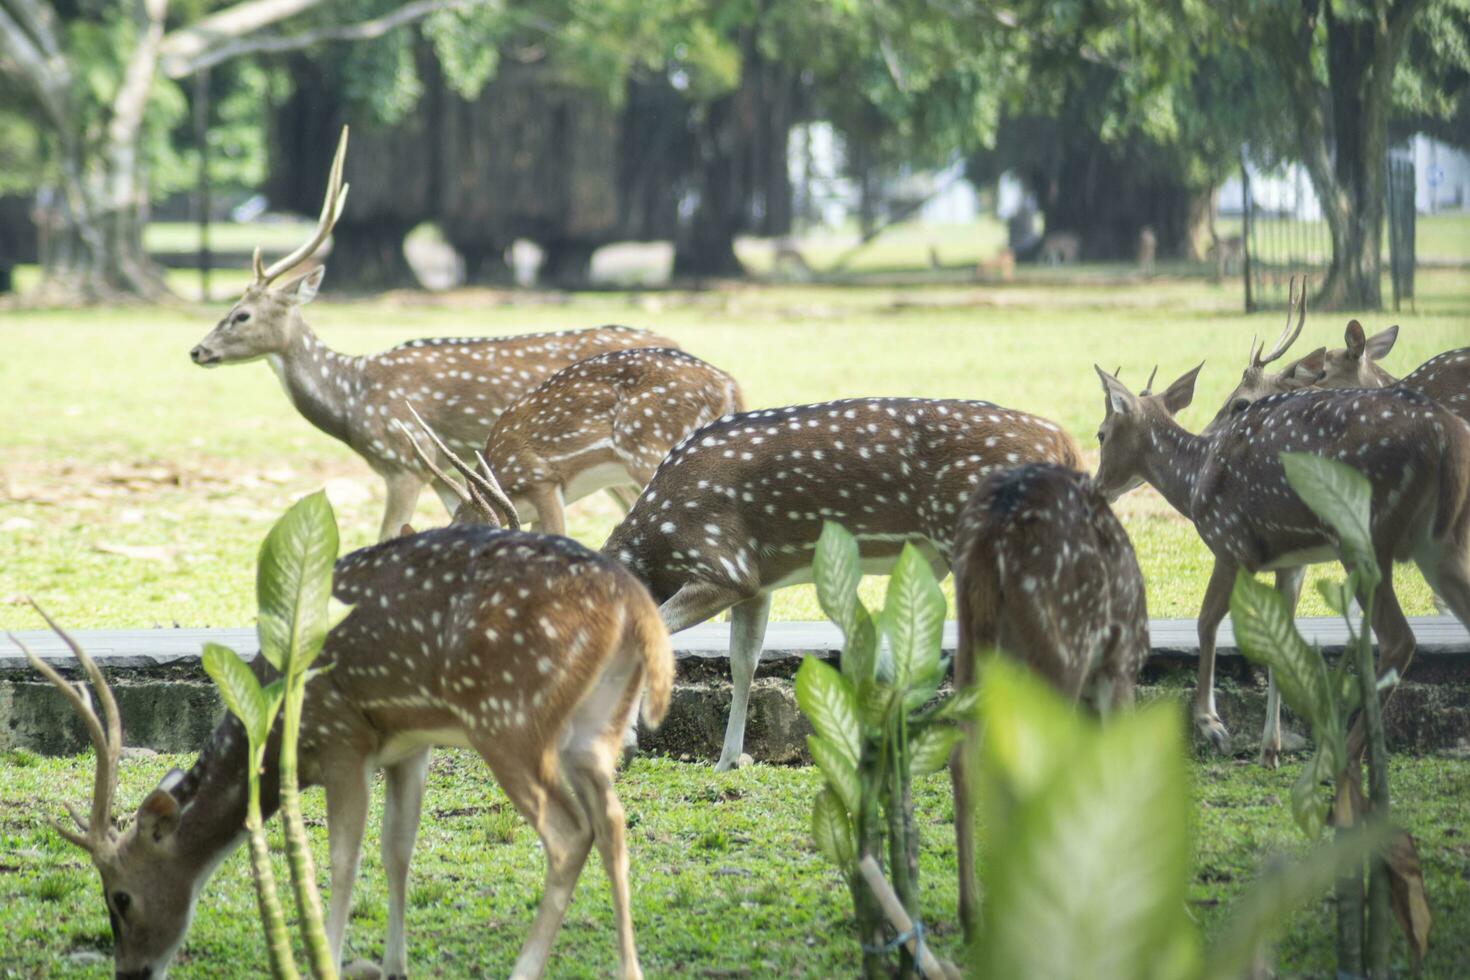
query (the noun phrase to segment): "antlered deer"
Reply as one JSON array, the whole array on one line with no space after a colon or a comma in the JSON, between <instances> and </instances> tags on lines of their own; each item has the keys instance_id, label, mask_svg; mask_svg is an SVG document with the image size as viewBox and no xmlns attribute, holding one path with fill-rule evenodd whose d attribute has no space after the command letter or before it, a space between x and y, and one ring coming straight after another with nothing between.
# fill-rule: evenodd
<instances>
[{"instance_id":1,"label":"antlered deer","mask_svg":"<svg viewBox=\"0 0 1470 980\"><path fill-rule=\"evenodd\" d=\"M447 444L466 455L482 447L497 417L508 405L562 367L598 353L635 347L678 347L675 342L651 332L616 326L499 338L449 338L414 340L377 355L349 356L331 350L316 337L302 316L302 307L314 298L324 277L324 265L301 272L329 236L345 205L348 187L341 182L348 133L344 127L330 174L325 202L315 232L301 247L266 268L256 248L253 281L227 314L190 353L194 363L207 367L267 359L293 404L316 427L351 446L385 482L388 494L379 539L393 537L410 518L429 473L390 433L403 401L412 398ZM453 497L435 486L447 509L453 510Z\"/></svg>"},{"instance_id":2,"label":"antlered deer","mask_svg":"<svg viewBox=\"0 0 1470 980\"><path fill-rule=\"evenodd\" d=\"M887 572L905 542L914 541L937 566L948 564L957 515L980 479L990 472L1033 461L1077 466L1080 456L1073 440L1051 421L984 402L872 397L748 412L722 418L692 433L668 454L631 510L603 547L603 553L628 565L650 588L672 633L730 610L732 705L717 770L735 767L742 753L749 691L761 650L773 590L809 580L816 542L826 519L840 522L856 536L866 571Z\"/></svg>"},{"instance_id":3,"label":"antlered deer","mask_svg":"<svg viewBox=\"0 0 1470 980\"><path fill-rule=\"evenodd\" d=\"M478 752L519 812L539 833L547 863L545 888L512 976L539 977L586 857L595 842L610 880L623 978L641 977L630 912L623 809L612 783L622 737L645 686L643 720L656 725L667 709L674 668L668 636L647 592L625 568L565 538L459 525L386 541L340 558L335 569L333 593L354 609L328 636L320 664L334 668L309 682L302 724L301 777L325 788L332 882L326 932L335 959L340 959L376 768L387 772L381 847L390 907L382 973L393 978L408 974L404 919L409 864L418 827L430 746L460 746ZM161 977L185 936L199 894L218 863L243 839L246 798L246 740L237 719L226 717L187 773L173 771L146 797L126 831L114 830L110 818L122 729L113 697L95 664L68 638L103 707L100 721L80 684L75 689L35 656L29 658L83 714L96 749L97 769L90 819L60 832L88 851L102 878L112 926L117 977ZM277 807L278 730L267 749L261 798L267 816ZM488 522L495 518L478 491L461 489ZM273 671L262 657L252 667L261 678Z\"/></svg>"},{"instance_id":4,"label":"antlered deer","mask_svg":"<svg viewBox=\"0 0 1470 980\"><path fill-rule=\"evenodd\" d=\"M1105 499L1086 475L1064 466L1036 463L994 472L984 478L961 512L954 534L954 563L958 634L953 683L958 690L975 683L978 654L994 648L1027 664L1073 701L1085 696L1100 712L1132 703L1137 677L1150 651L1143 579L1130 541ZM961 922L970 936L978 923L979 901L974 878L973 826L963 816L972 814L968 767L977 732L971 723L949 762L954 790Z\"/></svg>"},{"instance_id":5,"label":"antlered deer","mask_svg":"<svg viewBox=\"0 0 1470 980\"><path fill-rule=\"evenodd\" d=\"M1216 559L1198 619L1200 658L1194 717L1197 727L1222 749L1229 735L1216 713L1213 695L1215 632L1226 611L1237 570L1295 569L1309 563L1340 559L1333 535L1290 489L1279 456L1282 451L1308 452L1345 462L1362 472L1373 485L1373 543L1383 576L1372 623L1380 643L1382 666L1404 672L1416 643L1392 588L1392 562L1412 559L1462 623L1470 620L1470 427L1418 391L1401 386L1373 391L1313 389L1265 398L1250 404L1212 435L1193 435L1172 418L1193 399L1196 367L1159 394L1137 394L1098 368L1106 399L1105 417L1098 433L1102 454L1095 481L1110 500L1145 481L1153 486L1181 513L1191 520Z\"/></svg>"},{"instance_id":6,"label":"antlered deer","mask_svg":"<svg viewBox=\"0 0 1470 980\"><path fill-rule=\"evenodd\" d=\"M524 520L536 520L541 531L565 534L564 506L601 489L629 485L641 491L669 450L690 432L720 417L742 410L741 390L732 377L692 355L665 347L616 351L596 355L562 369L510 406L498 419L485 445L484 457Z\"/></svg>"}]
</instances>

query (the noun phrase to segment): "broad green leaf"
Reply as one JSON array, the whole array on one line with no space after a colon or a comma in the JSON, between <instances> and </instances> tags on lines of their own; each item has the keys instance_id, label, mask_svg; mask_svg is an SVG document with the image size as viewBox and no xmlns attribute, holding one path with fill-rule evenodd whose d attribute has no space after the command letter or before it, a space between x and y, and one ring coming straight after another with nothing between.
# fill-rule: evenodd
<instances>
[{"instance_id":1,"label":"broad green leaf","mask_svg":"<svg viewBox=\"0 0 1470 980\"><path fill-rule=\"evenodd\" d=\"M825 521L815 549L813 564L813 578L819 604L824 614L841 629L846 637L851 637L855 628L857 610L863 606L856 592L862 576L857 540L844 528L833 521Z\"/></svg>"},{"instance_id":2,"label":"broad green leaf","mask_svg":"<svg viewBox=\"0 0 1470 980\"><path fill-rule=\"evenodd\" d=\"M1313 840L1320 838L1325 827L1332 799L1332 789L1323 785L1336 777L1336 768L1334 764L1335 752L1325 744L1320 745L1303 767L1291 790L1291 808L1294 819L1307 838Z\"/></svg>"},{"instance_id":3,"label":"broad green leaf","mask_svg":"<svg viewBox=\"0 0 1470 980\"><path fill-rule=\"evenodd\" d=\"M856 848L854 833L848 816L841 801L830 787L825 787L817 796L813 806L812 827L813 836L819 851L845 874L851 874L855 860Z\"/></svg>"},{"instance_id":4,"label":"broad green leaf","mask_svg":"<svg viewBox=\"0 0 1470 980\"><path fill-rule=\"evenodd\" d=\"M1389 840L1392 832L1387 826L1368 824L1337 836L1330 842L1314 848L1301 858L1273 863L1253 882L1236 902L1229 916L1215 931L1216 936L1204 964L1203 980L1228 980L1251 975L1253 961L1262 945L1268 943L1291 922L1291 914L1326 893L1339 875L1361 868L1365 859Z\"/></svg>"},{"instance_id":5,"label":"broad green leaf","mask_svg":"<svg viewBox=\"0 0 1470 980\"><path fill-rule=\"evenodd\" d=\"M878 655L878 630L869 612L860 603L855 614L855 626L853 632L845 637L845 642L840 661L841 671L855 683L860 683L875 677Z\"/></svg>"},{"instance_id":6,"label":"broad green leaf","mask_svg":"<svg viewBox=\"0 0 1470 980\"><path fill-rule=\"evenodd\" d=\"M870 679L860 683L857 688L857 699L860 722L867 730L881 730L886 727L889 711L894 706L895 692L893 687L878 680Z\"/></svg>"},{"instance_id":7,"label":"broad green leaf","mask_svg":"<svg viewBox=\"0 0 1470 980\"><path fill-rule=\"evenodd\" d=\"M203 667L214 682L226 706L242 723L249 743L254 746L264 744L269 728L269 720L266 708L266 701L258 681L245 663L232 649L210 642L205 644L201 658Z\"/></svg>"},{"instance_id":8,"label":"broad green leaf","mask_svg":"<svg viewBox=\"0 0 1470 980\"><path fill-rule=\"evenodd\" d=\"M937 695L938 689L944 678L943 669L936 669L927 676L915 675L911 680L911 685L904 698L904 708L906 712L913 712L925 706Z\"/></svg>"},{"instance_id":9,"label":"broad green leaf","mask_svg":"<svg viewBox=\"0 0 1470 980\"><path fill-rule=\"evenodd\" d=\"M1085 729L1073 706L1064 700L1041 679L1005 655L991 653L981 657L984 666L977 707L983 732L981 758L990 778L1001 784L997 787L1020 798L1028 796L1049 778L1055 768L1066 763Z\"/></svg>"},{"instance_id":10,"label":"broad green leaf","mask_svg":"<svg viewBox=\"0 0 1470 980\"><path fill-rule=\"evenodd\" d=\"M327 616L327 633L333 629L349 616L355 607L355 604L344 603L332 596L328 601Z\"/></svg>"},{"instance_id":11,"label":"broad green leaf","mask_svg":"<svg viewBox=\"0 0 1470 980\"><path fill-rule=\"evenodd\" d=\"M1275 589L1257 581L1247 572L1239 570L1230 601L1232 622L1236 639L1243 654L1253 662L1273 669L1278 689L1286 705L1318 729L1330 726L1336 717L1336 705L1331 695L1326 666L1319 652L1307 644L1296 631L1293 619L1284 599Z\"/></svg>"},{"instance_id":12,"label":"broad green leaf","mask_svg":"<svg viewBox=\"0 0 1470 980\"><path fill-rule=\"evenodd\" d=\"M1347 596L1343 582L1327 580L1318 580L1315 584L1317 591L1331 611L1341 617L1346 617L1348 607L1346 601Z\"/></svg>"},{"instance_id":13,"label":"broad green leaf","mask_svg":"<svg viewBox=\"0 0 1470 980\"><path fill-rule=\"evenodd\" d=\"M860 809L861 798L860 782L856 766L828 740L818 735L808 735L807 744L814 761L822 772L827 784L834 789L847 811L856 812Z\"/></svg>"},{"instance_id":14,"label":"broad green leaf","mask_svg":"<svg viewBox=\"0 0 1470 980\"><path fill-rule=\"evenodd\" d=\"M1049 777L1021 796L1004 836L988 836L981 865L986 869L982 941L973 949L982 977L1086 977L1090 980L1130 980L1142 977L1187 977L1201 967L1196 933L1187 919L1186 902L1192 854L1188 830L1192 818L1184 732L1172 707L1159 706L1121 717L1105 729L1085 722L1086 736L1074 740L1069 757L1050 768Z\"/></svg>"},{"instance_id":15,"label":"broad green leaf","mask_svg":"<svg viewBox=\"0 0 1470 980\"><path fill-rule=\"evenodd\" d=\"M285 677L278 677L264 687L263 694L267 723L267 731L273 723L284 701L285 691Z\"/></svg>"},{"instance_id":16,"label":"broad green leaf","mask_svg":"<svg viewBox=\"0 0 1470 980\"><path fill-rule=\"evenodd\" d=\"M859 762L861 732L858 721L855 696L851 685L838 671L815 657L807 656L796 674L795 691L798 705L820 737L829 742L838 753L855 768Z\"/></svg>"},{"instance_id":17,"label":"broad green leaf","mask_svg":"<svg viewBox=\"0 0 1470 980\"><path fill-rule=\"evenodd\" d=\"M921 716L921 720L963 720L975 718L980 696L980 689L978 685L971 685L948 696L935 705L930 711Z\"/></svg>"},{"instance_id":18,"label":"broad green leaf","mask_svg":"<svg viewBox=\"0 0 1470 980\"><path fill-rule=\"evenodd\" d=\"M258 627L262 655L281 672L298 672L305 670L320 651L328 629L328 601L331 595L332 573L338 550L338 537L334 514L324 492L319 491L298 501L275 524L262 545L257 569Z\"/></svg>"},{"instance_id":19,"label":"broad green leaf","mask_svg":"<svg viewBox=\"0 0 1470 980\"><path fill-rule=\"evenodd\" d=\"M963 731L953 724L925 724L910 740L910 770L912 777L916 779L939 771L947 766L953 747L963 738Z\"/></svg>"},{"instance_id":20,"label":"broad green leaf","mask_svg":"<svg viewBox=\"0 0 1470 980\"><path fill-rule=\"evenodd\" d=\"M946 603L929 563L913 545L906 543L890 577L880 624L891 645L896 681L899 687L907 687L914 678L928 678L938 669Z\"/></svg>"},{"instance_id":21,"label":"broad green leaf","mask_svg":"<svg viewBox=\"0 0 1470 980\"><path fill-rule=\"evenodd\" d=\"M1337 534L1346 563L1360 574L1366 583L1376 584L1380 579L1371 537L1372 485L1364 475L1348 465L1309 453L1284 452L1280 454L1289 484L1306 505Z\"/></svg>"}]
</instances>

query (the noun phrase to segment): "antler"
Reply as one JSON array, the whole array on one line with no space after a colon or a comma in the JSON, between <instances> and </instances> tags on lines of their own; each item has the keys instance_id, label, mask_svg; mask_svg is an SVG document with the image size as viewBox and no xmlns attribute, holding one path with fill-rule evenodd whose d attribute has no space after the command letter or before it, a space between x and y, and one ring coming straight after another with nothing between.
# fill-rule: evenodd
<instances>
[{"instance_id":1,"label":"antler","mask_svg":"<svg viewBox=\"0 0 1470 980\"><path fill-rule=\"evenodd\" d=\"M1289 302L1286 323L1280 336L1269 354L1265 354L1252 343L1252 366L1259 368L1280 358L1291 346L1299 336L1304 325L1307 284L1304 277L1299 297L1296 288L1296 277L1292 276L1289 283ZM1292 314L1297 313L1296 325L1292 325Z\"/></svg>"},{"instance_id":2,"label":"antler","mask_svg":"<svg viewBox=\"0 0 1470 980\"><path fill-rule=\"evenodd\" d=\"M1141 394L1147 394L1152 392L1152 388L1158 369L1157 363L1152 370Z\"/></svg>"},{"instance_id":3,"label":"antler","mask_svg":"<svg viewBox=\"0 0 1470 980\"><path fill-rule=\"evenodd\" d=\"M314 254L330 235L345 206L349 186L342 183L342 174L348 137L348 128L344 125L330 171L326 195L316 229L306 243L268 267L264 267L259 246L255 248L252 263L256 285L265 285L291 271Z\"/></svg>"},{"instance_id":4,"label":"antler","mask_svg":"<svg viewBox=\"0 0 1470 980\"><path fill-rule=\"evenodd\" d=\"M85 685L69 683L53 668L38 657L14 634L6 634L25 654L31 665L55 685L82 717L96 752L96 766L90 820L84 821L77 809L70 804L65 805L81 834L57 822L52 825L68 840L92 854L94 860L103 860L115 845L116 833L111 824L111 804L116 785L117 772L122 742L121 724L116 703L110 688L95 663L72 637L64 630L33 600L28 600L56 634L63 640L80 662L102 705L103 719L99 720Z\"/></svg>"},{"instance_id":5,"label":"antler","mask_svg":"<svg viewBox=\"0 0 1470 980\"><path fill-rule=\"evenodd\" d=\"M502 524L512 530L518 530L521 525L516 509L497 481L488 462L479 451L475 455L483 472L478 471L464 462L448 448L435 432L422 418L410 402L405 401L405 406L418 425L434 445L466 479L466 485L462 486L440 468L423 448L416 437L401 420L393 420L398 428L408 437L417 455L438 479L453 490L462 501L469 504L496 525Z\"/></svg>"}]
</instances>

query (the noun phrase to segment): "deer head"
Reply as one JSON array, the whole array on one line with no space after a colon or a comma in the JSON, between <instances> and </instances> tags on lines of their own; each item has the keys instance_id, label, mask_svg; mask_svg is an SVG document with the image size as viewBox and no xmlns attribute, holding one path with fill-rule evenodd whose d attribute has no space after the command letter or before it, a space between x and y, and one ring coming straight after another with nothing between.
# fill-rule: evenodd
<instances>
[{"instance_id":1,"label":"deer head","mask_svg":"<svg viewBox=\"0 0 1470 980\"><path fill-rule=\"evenodd\" d=\"M1213 432L1260 398L1313 385L1321 380L1326 349L1320 348L1293 362L1277 373L1268 374L1265 367L1281 358L1297 339L1303 328L1305 315L1306 283L1304 279L1299 295L1296 288L1296 278L1292 277L1289 284L1289 300L1286 323L1277 341L1269 352L1253 338L1247 365L1240 382L1225 401L1220 410L1203 431L1207 434Z\"/></svg>"},{"instance_id":2,"label":"deer head","mask_svg":"<svg viewBox=\"0 0 1470 980\"><path fill-rule=\"evenodd\" d=\"M85 685L69 683L14 636L9 637L24 652L32 666L52 682L82 718L97 756L91 811L85 818L72 804L66 804L74 827L58 821L53 827L66 839L88 853L101 878L114 942L115 977L120 978L161 978L186 933L193 915L198 889L208 871L175 840L182 810L172 791L184 775L173 769L140 805L132 822L122 831L113 825L111 812L122 740L121 725L115 698L97 666L74 639L33 602L34 607L77 657L103 708L100 720Z\"/></svg>"},{"instance_id":3,"label":"deer head","mask_svg":"<svg viewBox=\"0 0 1470 980\"><path fill-rule=\"evenodd\" d=\"M1095 369L1102 382L1105 394L1105 417L1097 433L1101 454L1095 482L1099 491L1111 501L1144 482L1145 474L1143 463L1149 448L1151 430L1160 423L1172 423L1173 416L1191 403L1197 376L1204 363L1185 373L1160 394L1153 394L1147 388L1135 395L1114 375L1110 375L1095 365Z\"/></svg>"},{"instance_id":4,"label":"deer head","mask_svg":"<svg viewBox=\"0 0 1470 980\"><path fill-rule=\"evenodd\" d=\"M450 488L461 501L452 518L454 524L484 524L516 530L520 529L520 521L515 507L496 479L492 469L482 453L475 452L479 468L471 467L456 455L421 417L410 402L405 402L405 407L433 446L466 478L463 486L441 468L407 425L396 418L392 423L408 440L417 456L442 484ZM412 528L405 524L403 533L412 533Z\"/></svg>"},{"instance_id":5,"label":"deer head","mask_svg":"<svg viewBox=\"0 0 1470 980\"><path fill-rule=\"evenodd\" d=\"M1347 324L1344 335L1345 347L1326 352L1323 374L1317 382L1321 387L1346 388L1378 388L1393 384L1396 379L1376 363L1390 352L1396 340L1399 327L1394 325L1370 337L1366 337L1364 329L1358 320L1354 319Z\"/></svg>"},{"instance_id":6,"label":"deer head","mask_svg":"<svg viewBox=\"0 0 1470 980\"><path fill-rule=\"evenodd\" d=\"M348 188L341 180L349 130L344 126L330 172L326 194L317 226L306 242L289 254L267 267L263 263L260 246L255 249L253 257L253 280L227 314L190 354L194 363L209 367L227 363L242 363L285 351L301 327L300 308L315 297L324 276L323 265L288 279L281 285L273 285L281 278L300 269L329 237L345 206Z\"/></svg>"}]
</instances>

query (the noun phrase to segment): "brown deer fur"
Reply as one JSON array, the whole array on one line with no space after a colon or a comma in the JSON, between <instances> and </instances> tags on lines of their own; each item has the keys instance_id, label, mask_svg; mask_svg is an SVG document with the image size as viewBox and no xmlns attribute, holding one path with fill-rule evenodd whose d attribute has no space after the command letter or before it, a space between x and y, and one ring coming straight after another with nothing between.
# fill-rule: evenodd
<instances>
[{"instance_id":1,"label":"brown deer fur","mask_svg":"<svg viewBox=\"0 0 1470 980\"><path fill-rule=\"evenodd\" d=\"M1287 485L1280 452L1307 452L1342 461L1362 472L1373 485L1373 542L1384 577L1373 616L1384 668L1404 672L1416 643L1392 589L1393 561L1413 560L1463 624L1470 619L1470 427L1418 391L1400 386L1377 390L1309 390L1264 398L1249 406L1213 435L1192 435L1177 424L1172 416L1192 399L1197 367L1158 395L1135 395L1115 378L1098 370L1106 395L1106 415L1099 432L1101 458L1096 479L1100 490L1112 498L1145 481L1154 486L1179 512L1190 518L1216 559L1198 621L1200 660L1194 722L1219 745L1229 737L1214 708L1213 675L1216 630L1226 611L1237 568L1252 571L1283 569L1339 558L1332 535Z\"/></svg>"},{"instance_id":2,"label":"brown deer fur","mask_svg":"<svg viewBox=\"0 0 1470 980\"><path fill-rule=\"evenodd\" d=\"M1132 704L1136 680L1150 650L1143 579L1131 543L1107 502L1085 474L1054 464L1027 464L986 475L961 512L953 539L958 636L953 685L960 690L975 683L979 654L996 649L1030 666L1072 701L1085 696L1101 711ZM980 910L974 875L973 826L961 816L973 814L968 762L976 748L977 731L972 724L951 759L960 888L960 916L968 934L973 936Z\"/></svg>"},{"instance_id":3,"label":"brown deer fur","mask_svg":"<svg viewBox=\"0 0 1470 980\"><path fill-rule=\"evenodd\" d=\"M629 905L623 813L612 779L625 727L645 686L644 720L655 725L667 710L674 668L668 636L646 591L627 570L567 539L479 526L455 526L379 543L338 560L333 593L354 609L328 636L319 664L333 669L309 681L302 724L301 777L326 789L332 884L326 930L334 956L340 959L375 769L388 773L382 844L389 897L389 930L382 971L389 976L406 976L404 914L408 866L417 829L430 746L461 745L480 754L511 801L540 836L548 865L545 890L513 975L538 977L589 849L596 844L610 879L623 977L640 977ZM187 930L196 897L214 868L242 839L246 794L246 743L238 721L226 717L187 774L172 773L149 798L139 820L115 848L94 855L113 912L117 976L160 976ZM275 810L278 748L274 735L265 761L264 807ZM274 673L262 657L252 667L261 678ZM132 896L120 911L116 895Z\"/></svg>"},{"instance_id":4,"label":"brown deer fur","mask_svg":"<svg viewBox=\"0 0 1470 980\"><path fill-rule=\"evenodd\" d=\"M733 378L694 356L667 347L615 351L590 357L562 369L510 406L497 421L485 445L484 456L524 520L537 520L542 531L565 534L564 506L601 489L628 484L641 491L669 450L689 433L719 417L742 410L741 390Z\"/></svg>"},{"instance_id":5,"label":"brown deer fur","mask_svg":"<svg viewBox=\"0 0 1470 980\"><path fill-rule=\"evenodd\" d=\"M747 412L720 419L694 432L671 451L602 551L628 565L650 588L672 633L731 609L732 707L718 769L734 766L741 757L749 690L761 649L772 591L809 579L814 548L825 519L841 523L857 537L866 568L886 572L906 541L917 542L937 566L948 563L957 515L983 475L1025 462L1047 461L1075 467L1081 459L1074 442L1054 422L984 402L873 397Z\"/></svg>"}]
</instances>

